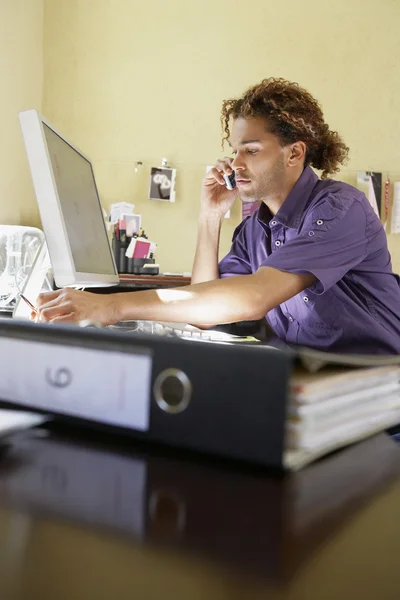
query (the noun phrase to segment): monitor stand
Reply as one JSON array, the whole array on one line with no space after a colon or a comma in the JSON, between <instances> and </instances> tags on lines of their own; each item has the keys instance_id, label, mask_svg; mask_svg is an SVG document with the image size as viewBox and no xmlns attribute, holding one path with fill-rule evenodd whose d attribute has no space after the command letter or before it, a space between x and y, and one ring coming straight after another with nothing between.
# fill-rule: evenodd
<instances>
[{"instance_id":1,"label":"monitor stand","mask_svg":"<svg viewBox=\"0 0 400 600\"><path fill-rule=\"evenodd\" d=\"M33 304L35 304L36 299L42 291L49 291L53 289L52 283L53 281L50 257L48 251L46 242L44 240L42 244L38 249L28 275L25 280L19 291ZM30 320L31 310L27 304L18 296L13 313L13 319Z\"/></svg>"}]
</instances>

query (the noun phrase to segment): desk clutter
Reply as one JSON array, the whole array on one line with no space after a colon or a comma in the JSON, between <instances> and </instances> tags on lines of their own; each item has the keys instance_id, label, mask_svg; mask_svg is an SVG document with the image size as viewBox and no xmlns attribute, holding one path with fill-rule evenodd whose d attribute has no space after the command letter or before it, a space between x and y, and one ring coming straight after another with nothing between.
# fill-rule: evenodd
<instances>
[{"instance_id":1,"label":"desk clutter","mask_svg":"<svg viewBox=\"0 0 400 600\"><path fill-rule=\"evenodd\" d=\"M112 242L112 249L118 273L155 275L159 275L159 267L155 262L154 255L157 245L155 242L150 241L141 226L141 215L134 214L134 205L124 202L120 203L112 204L109 219L110 223L113 227Z\"/></svg>"},{"instance_id":2,"label":"desk clutter","mask_svg":"<svg viewBox=\"0 0 400 600\"><path fill-rule=\"evenodd\" d=\"M0 313L7 313L12 312L21 289L26 279L30 272L32 264L35 260L37 253L43 245L45 240L43 232L37 228L13 225L0 225Z\"/></svg>"},{"instance_id":3,"label":"desk clutter","mask_svg":"<svg viewBox=\"0 0 400 600\"><path fill-rule=\"evenodd\" d=\"M344 356L306 349L280 350L260 343L247 345L242 341L214 341L193 337L185 338L166 335L138 333L126 334L111 329L42 324L5 320L0 322L0 406L6 408L18 407L69 422L69 426L99 427L127 438L159 443L179 449L248 462L281 470L296 471L325 455L400 424L400 356Z\"/></svg>"},{"instance_id":4,"label":"desk clutter","mask_svg":"<svg viewBox=\"0 0 400 600\"><path fill-rule=\"evenodd\" d=\"M398 357L392 358L394 364L385 366L390 357L385 360L359 357L332 355L326 354L326 363L314 373L313 365L318 364L318 357L314 363L316 351L304 351L305 364L299 363L292 373L289 385L289 398L285 442L287 462L294 468L298 467L338 448L355 442L379 431L384 430L400 423L400 361Z\"/></svg>"}]
</instances>

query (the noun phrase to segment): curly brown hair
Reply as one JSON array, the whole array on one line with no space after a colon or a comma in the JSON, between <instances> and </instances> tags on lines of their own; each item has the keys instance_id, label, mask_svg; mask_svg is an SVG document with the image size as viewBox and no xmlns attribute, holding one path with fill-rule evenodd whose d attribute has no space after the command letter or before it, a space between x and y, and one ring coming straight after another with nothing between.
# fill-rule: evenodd
<instances>
[{"instance_id":1,"label":"curly brown hair","mask_svg":"<svg viewBox=\"0 0 400 600\"><path fill-rule=\"evenodd\" d=\"M287 81L282 78L266 78L261 83L248 89L240 99L228 99L223 102L221 113L221 125L224 133L222 143L228 139L230 134L229 124L231 118L235 119L240 117L247 118L261 117L266 119L268 123L268 130L279 138L282 145L286 145L298 141L303 141L307 146L305 161L305 165L310 165L323 172L320 177L324 178L339 171L341 165L347 161L349 149L336 131L331 131L325 122L320 104L311 94L296 83Z\"/></svg>"}]
</instances>

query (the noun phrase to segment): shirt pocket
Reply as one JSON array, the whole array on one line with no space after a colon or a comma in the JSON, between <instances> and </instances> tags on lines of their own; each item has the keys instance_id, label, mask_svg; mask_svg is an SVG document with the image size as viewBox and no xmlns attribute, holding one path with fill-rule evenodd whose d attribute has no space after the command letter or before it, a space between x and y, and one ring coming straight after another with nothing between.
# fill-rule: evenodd
<instances>
[{"instance_id":1,"label":"shirt pocket","mask_svg":"<svg viewBox=\"0 0 400 600\"><path fill-rule=\"evenodd\" d=\"M322 294L316 294L309 289L305 289L299 294L287 301L284 305L284 309L288 317L298 322L300 326L308 329L331 330L337 327L337 322L343 310L343 304L337 297L331 288Z\"/></svg>"}]
</instances>

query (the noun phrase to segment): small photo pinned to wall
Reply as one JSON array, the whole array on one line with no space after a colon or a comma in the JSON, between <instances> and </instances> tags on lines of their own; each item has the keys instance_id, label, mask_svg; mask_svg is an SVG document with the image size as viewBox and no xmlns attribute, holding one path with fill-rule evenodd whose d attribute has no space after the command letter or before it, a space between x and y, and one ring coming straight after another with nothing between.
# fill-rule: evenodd
<instances>
[{"instance_id":1,"label":"small photo pinned to wall","mask_svg":"<svg viewBox=\"0 0 400 600\"><path fill-rule=\"evenodd\" d=\"M174 190L176 174L176 169L165 167L153 167L151 170L149 192L149 199L154 200L158 200L170 202L175 202L175 188Z\"/></svg>"}]
</instances>

